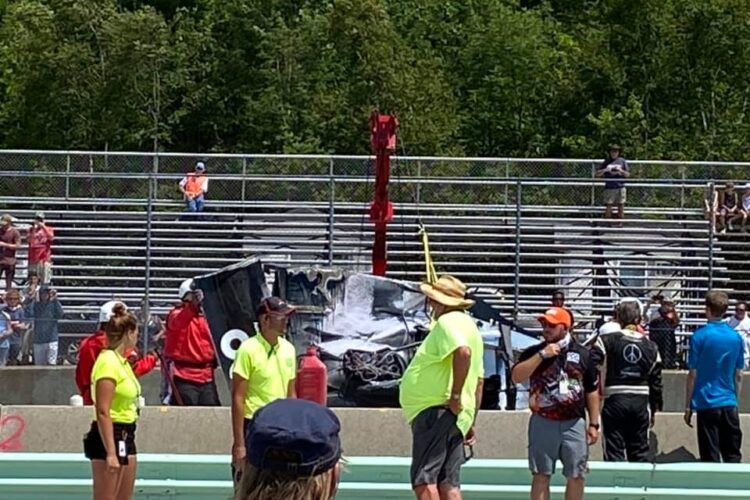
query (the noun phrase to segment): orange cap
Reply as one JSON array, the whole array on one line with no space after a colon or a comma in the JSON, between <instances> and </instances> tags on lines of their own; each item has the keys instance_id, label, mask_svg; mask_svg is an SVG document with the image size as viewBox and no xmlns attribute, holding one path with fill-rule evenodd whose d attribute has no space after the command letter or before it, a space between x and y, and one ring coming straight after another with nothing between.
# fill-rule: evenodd
<instances>
[{"instance_id":1,"label":"orange cap","mask_svg":"<svg viewBox=\"0 0 750 500\"><path fill-rule=\"evenodd\" d=\"M571 328L571 317L570 313L563 308L555 307L551 307L545 311L545 313L541 315L537 318L540 322L544 321L552 325L557 325L562 324L567 328Z\"/></svg>"}]
</instances>

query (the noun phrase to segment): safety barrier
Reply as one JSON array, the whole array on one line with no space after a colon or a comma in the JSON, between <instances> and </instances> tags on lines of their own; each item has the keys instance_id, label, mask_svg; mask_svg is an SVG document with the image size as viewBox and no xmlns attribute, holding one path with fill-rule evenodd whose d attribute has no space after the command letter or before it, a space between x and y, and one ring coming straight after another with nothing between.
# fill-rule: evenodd
<instances>
[{"instance_id":1,"label":"safety barrier","mask_svg":"<svg viewBox=\"0 0 750 500\"><path fill-rule=\"evenodd\" d=\"M591 473L587 480L586 498L596 500L639 500L662 499L711 500L717 498L748 498L748 477L750 465L690 463L674 464L639 464L595 462L590 464ZM231 499L232 485L229 479L229 457L218 455L153 455L143 454L138 457L138 477L136 483L136 500L178 498L192 500ZM58 500L78 500L89 496L91 485L89 462L79 454L0 454L0 491L4 500L37 500L42 497ZM390 457L351 457L347 459L336 499L351 500L362 498L389 500L413 498L409 483L409 459ZM530 477L525 460L471 460L462 470L462 489L466 500L503 499L516 500L528 497ZM558 473L552 480L552 498L563 499L564 480Z\"/></svg>"}]
</instances>

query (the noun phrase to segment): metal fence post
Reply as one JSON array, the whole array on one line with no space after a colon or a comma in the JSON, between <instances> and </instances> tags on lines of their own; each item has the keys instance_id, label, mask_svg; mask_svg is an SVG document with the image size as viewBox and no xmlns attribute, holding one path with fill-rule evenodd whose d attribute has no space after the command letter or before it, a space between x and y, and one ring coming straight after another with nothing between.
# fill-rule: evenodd
<instances>
[{"instance_id":1,"label":"metal fence post","mask_svg":"<svg viewBox=\"0 0 750 500\"><path fill-rule=\"evenodd\" d=\"M416 192L416 199L417 211L421 203L421 187L422 169L422 165L421 161L417 161L417 167Z\"/></svg>"},{"instance_id":2,"label":"metal fence post","mask_svg":"<svg viewBox=\"0 0 750 500\"><path fill-rule=\"evenodd\" d=\"M709 182L708 186L710 190L711 196L710 200L711 200L709 212L709 222L708 245L708 288L709 290L713 288L714 273L714 251L715 229L715 220L716 216L713 204L713 197L715 186L713 182Z\"/></svg>"},{"instance_id":3,"label":"metal fence post","mask_svg":"<svg viewBox=\"0 0 750 500\"><path fill-rule=\"evenodd\" d=\"M590 206L593 207L596 205L596 184L593 179L596 179L596 170L597 168L596 163L591 163L591 178L592 180L591 187Z\"/></svg>"},{"instance_id":4,"label":"metal fence post","mask_svg":"<svg viewBox=\"0 0 750 500\"><path fill-rule=\"evenodd\" d=\"M334 236L335 214L335 169L334 160L332 157L329 162L329 183L330 187L329 200L328 223L328 265L333 267L334 249Z\"/></svg>"},{"instance_id":5,"label":"metal fence post","mask_svg":"<svg viewBox=\"0 0 750 500\"><path fill-rule=\"evenodd\" d=\"M513 316L514 320L518 320L519 306L520 282L520 264L521 228L521 218L522 188L520 179L516 179L516 205L515 228L516 232L515 245L515 267L514 290L514 305Z\"/></svg>"},{"instance_id":6,"label":"metal fence post","mask_svg":"<svg viewBox=\"0 0 750 500\"><path fill-rule=\"evenodd\" d=\"M680 208L684 210L685 204L685 190L686 174L686 170L684 166L679 167L681 171L681 175L682 183L681 181L680 203Z\"/></svg>"},{"instance_id":7,"label":"metal fence post","mask_svg":"<svg viewBox=\"0 0 750 500\"><path fill-rule=\"evenodd\" d=\"M508 184L510 164L509 160L505 160L505 176L506 182L504 187L505 201L505 206L507 206L509 201L508 199L509 193Z\"/></svg>"},{"instance_id":8,"label":"metal fence post","mask_svg":"<svg viewBox=\"0 0 750 500\"><path fill-rule=\"evenodd\" d=\"M150 317L150 303L152 240L152 225L154 202L156 195L156 180L158 169L158 153L154 154L152 171L148 176L147 216L146 225L145 272L144 303L142 313L144 317L145 324L143 326L142 339L142 348L144 353L148 351L148 324Z\"/></svg>"},{"instance_id":9,"label":"metal fence post","mask_svg":"<svg viewBox=\"0 0 750 500\"><path fill-rule=\"evenodd\" d=\"M247 171L247 158L245 157L243 158L242 173L241 196L241 200L244 204L245 201L246 191L246 179L245 179Z\"/></svg>"},{"instance_id":10,"label":"metal fence post","mask_svg":"<svg viewBox=\"0 0 750 500\"><path fill-rule=\"evenodd\" d=\"M70 196L70 183L71 165L71 161L70 156L68 153L66 156L66 168L65 191L65 199L68 200Z\"/></svg>"}]
</instances>

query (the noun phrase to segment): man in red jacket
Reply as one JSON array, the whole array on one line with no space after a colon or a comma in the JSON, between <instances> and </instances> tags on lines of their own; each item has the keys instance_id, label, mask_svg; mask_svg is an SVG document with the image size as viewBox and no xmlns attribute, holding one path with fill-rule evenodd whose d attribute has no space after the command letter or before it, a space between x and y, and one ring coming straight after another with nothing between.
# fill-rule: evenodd
<instances>
[{"instance_id":1,"label":"man in red jacket","mask_svg":"<svg viewBox=\"0 0 750 500\"><path fill-rule=\"evenodd\" d=\"M79 358L76 368L75 377L79 392L83 399L85 405L93 405L91 393L91 373L95 362L100 352L107 347L107 339L104 329L107 322L111 319L114 307L119 301L108 301L100 309L98 330L92 335L83 340L79 347ZM158 358L154 353L148 353L141 358L134 348L127 357L137 377L141 377L154 369Z\"/></svg>"},{"instance_id":2,"label":"man in red jacket","mask_svg":"<svg viewBox=\"0 0 750 500\"><path fill-rule=\"evenodd\" d=\"M194 280L190 279L183 282L179 290L180 304L171 310L166 321L164 356L167 366L167 371L172 391L170 404L189 406L219 406L220 402L214 378L214 372L217 365L215 349L207 320L202 310L201 304L203 297L202 291L194 289Z\"/></svg>"}]
</instances>

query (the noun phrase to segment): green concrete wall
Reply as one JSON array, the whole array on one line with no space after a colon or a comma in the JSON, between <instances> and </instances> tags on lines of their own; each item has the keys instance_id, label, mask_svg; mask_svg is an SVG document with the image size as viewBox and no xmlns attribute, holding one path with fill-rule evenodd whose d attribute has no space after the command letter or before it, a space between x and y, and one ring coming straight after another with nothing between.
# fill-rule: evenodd
<instances>
[{"instance_id":1,"label":"green concrete wall","mask_svg":"<svg viewBox=\"0 0 750 500\"><path fill-rule=\"evenodd\" d=\"M591 473L587 480L586 500L642 500L661 499L712 500L716 498L749 498L750 465L695 464L617 464L596 462L591 464ZM157 455L141 454L139 458L136 491L136 500L176 498L191 500L231 499L232 486L229 480L229 457L212 455ZM37 500L45 497L60 500L78 500L90 496L91 482L88 462L79 454L23 454L0 454L0 495L3 500ZM387 500L413 498L409 485L409 459L394 457L349 457L339 488L338 500L353 500L363 498ZM462 470L462 487L465 499L523 499L528 495L530 477L525 460L471 460ZM553 480L552 499L563 499L564 481L558 474Z\"/></svg>"}]
</instances>

